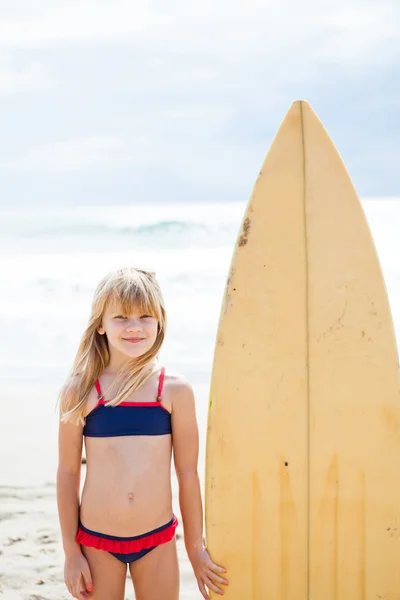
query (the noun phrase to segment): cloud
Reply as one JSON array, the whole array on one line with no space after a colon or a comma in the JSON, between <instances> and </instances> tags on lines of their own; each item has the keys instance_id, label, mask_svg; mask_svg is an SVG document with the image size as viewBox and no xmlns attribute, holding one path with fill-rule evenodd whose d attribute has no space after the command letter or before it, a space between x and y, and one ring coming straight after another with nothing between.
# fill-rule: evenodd
<instances>
[{"instance_id":1,"label":"cloud","mask_svg":"<svg viewBox=\"0 0 400 600\"><path fill-rule=\"evenodd\" d=\"M74 172L90 169L94 167L105 169L112 169L116 164L120 165L135 161L143 160L143 154L140 150L140 146L146 147L146 139L136 139L136 147L127 145L122 138L114 136L105 137L99 136L56 141L37 147L33 151L19 157L4 162L1 166L4 170L54 174Z\"/></svg>"},{"instance_id":2,"label":"cloud","mask_svg":"<svg viewBox=\"0 0 400 600\"><path fill-rule=\"evenodd\" d=\"M90 0L7 0L0 5L0 67L0 94L2 98L0 164L4 185L17 195L34 193L39 198L50 180L56 188L74 187L77 202L84 183L86 199L94 189L114 188L117 179L120 189L130 190L134 185L157 194L157 184L165 197L190 193L195 186L197 195L223 189L227 197L235 197L249 189L282 117L292 101L301 98L310 101L331 134L352 173L361 193L386 193L399 183L393 157L400 152L396 122L399 92L394 84L399 76L400 44L396 27L400 20L400 5L397 0L337 0L333 3L322 0L280 0L226 0L191 3L186 1Z\"/></svg>"},{"instance_id":3,"label":"cloud","mask_svg":"<svg viewBox=\"0 0 400 600\"><path fill-rule=\"evenodd\" d=\"M21 67L17 67L12 64L12 60L7 56L0 57L0 96L8 95L22 92L33 91L43 91L51 88L54 83L47 74L45 66L39 62L29 62Z\"/></svg>"},{"instance_id":4,"label":"cloud","mask_svg":"<svg viewBox=\"0 0 400 600\"><path fill-rule=\"evenodd\" d=\"M112 3L90 0L69 0L55 3L43 3L38 5L35 10L27 14L21 11L6 15L0 21L0 45L15 48L38 46L47 46L52 44L78 42L92 42L128 39L134 35L148 34L150 28L156 33L157 28L167 25L160 17L144 3L134 1L116 0Z\"/></svg>"},{"instance_id":5,"label":"cloud","mask_svg":"<svg viewBox=\"0 0 400 600\"><path fill-rule=\"evenodd\" d=\"M338 0L334 3L318 0L269 2L265 0L223 1L204 0L200 3L189 3L185 0L178 0L169 3L132 0L114 0L110 2L95 0L69 0L55 3L35 3L36 11L24 1L19 11L7 12L0 21L0 45L9 48L44 47L59 44L107 42L139 44L143 47L166 51L181 50L187 53L206 52L211 48L215 57L244 61L251 55L271 53L277 57L306 49L311 58L313 42L318 41L318 49L313 59L345 59L351 61L364 57L395 59L391 40L397 39L397 25L400 15L400 7L396 0L365 1L357 0Z\"/></svg>"}]
</instances>

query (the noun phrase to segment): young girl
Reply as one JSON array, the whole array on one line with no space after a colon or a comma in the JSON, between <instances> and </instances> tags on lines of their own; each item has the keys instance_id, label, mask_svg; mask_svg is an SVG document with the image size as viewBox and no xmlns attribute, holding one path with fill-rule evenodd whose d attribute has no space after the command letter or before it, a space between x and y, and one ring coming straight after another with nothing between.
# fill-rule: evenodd
<instances>
[{"instance_id":1,"label":"young girl","mask_svg":"<svg viewBox=\"0 0 400 600\"><path fill-rule=\"evenodd\" d=\"M221 585L229 584L222 575L226 570L212 562L203 544L201 495L197 471L198 434L193 393L189 384L182 378L171 374L158 364L157 357L165 336L166 316L162 294L153 273L126 267L111 273L102 280L95 292L90 319L76 356L71 374L60 394L59 463L57 478L58 509L65 556L65 581L69 591L75 599L124 600L127 566L130 571L137 600L177 600L179 595L179 575L175 536L177 521L172 509L171 472L172 449L178 482L185 546L203 598L209 599L205 586L223 596ZM81 458L83 438L85 438L87 469L81 500L79 500Z\"/></svg>"}]
</instances>

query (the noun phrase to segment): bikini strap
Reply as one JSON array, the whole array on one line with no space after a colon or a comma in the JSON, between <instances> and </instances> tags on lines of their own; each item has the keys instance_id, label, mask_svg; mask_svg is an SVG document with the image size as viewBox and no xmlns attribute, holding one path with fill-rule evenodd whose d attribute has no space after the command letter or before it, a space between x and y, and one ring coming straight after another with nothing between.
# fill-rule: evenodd
<instances>
[{"instance_id":1,"label":"bikini strap","mask_svg":"<svg viewBox=\"0 0 400 600\"><path fill-rule=\"evenodd\" d=\"M160 374L158 390L157 401L161 403L163 387L165 375L165 367L162 367Z\"/></svg>"},{"instance_id":2,"label":"bikini strap","mask_svg":"<svg viewBox=\"0 0 400 600\"><path fill-rule=\"evenodd\" d=\"M97 379L95 383L95 386L98 393L98 399L100 400L104 399L101 389L99 380Z\"/></svg>"},{"instance_id":3,"label":"bikini strap","mask_svg":"<svg viewBox=\"0 0 400 600\"><path fill-rule=\"evenodd\" d=\"M162 394L165 376L165 367L162 367L159 380L158 392L157 396L157 400L160 402L162 398ZM100 400L104 399L101 389L99 380L97 379L95 383L95 385L98 395L98 399Z\"/></svg>"}]
</instances>

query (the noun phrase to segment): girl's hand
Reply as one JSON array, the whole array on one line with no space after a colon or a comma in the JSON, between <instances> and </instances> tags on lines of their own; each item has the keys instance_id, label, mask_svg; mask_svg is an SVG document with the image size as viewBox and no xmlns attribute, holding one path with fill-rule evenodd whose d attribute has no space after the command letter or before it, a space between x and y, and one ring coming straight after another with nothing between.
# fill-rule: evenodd
<instances>
[{"instance_id":1,"label":"girl's hand","mask_svg":"<svg viewBox=\"0 0 400 600\"><path fill-rule=\"evenodd\" d=\"M67 556L65 560L64 575L65 584L73 597L78 600L85 600L89 599L89 594L92 590L92 581L89 566L87 561L83 554L80 551L70 556Z\"/></svg>"},{"instance_id":2,"label":"girl's hand","mask_svg":"<svg viewBox=\"0 0 400 600\"><path fill-rule=\"evenodd\" d=\"M228 585L228 581L216 573L227 573L226 569L213 563L206 549L202 547L202 549L192 552L189 558L196 577L199 589L202 595L205 600L211 600L205 588L206 585L211 590L223 596L224 593L221 588L216 585L216 583L224 585Z\"/></svg>"}]
</instances>

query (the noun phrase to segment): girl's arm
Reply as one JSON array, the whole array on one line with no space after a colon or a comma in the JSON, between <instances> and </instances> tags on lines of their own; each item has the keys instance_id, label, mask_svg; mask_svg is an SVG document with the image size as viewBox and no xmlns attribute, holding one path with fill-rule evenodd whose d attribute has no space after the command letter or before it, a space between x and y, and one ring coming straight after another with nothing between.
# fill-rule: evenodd
<instances>
[{"instance_id":1,"label":"girl's arm","mask_svg":"<svg viewBox=\"0 0 400 600\"><path fill-rule=\"evenodd\" d=\"M183 523L185 547L196 577L200 591L205 599L210 600L204 585L210 589L222 595L222 590L215 583L228 585L228 581L215 573L226 573L224 568L220 567L212 562L203 544L203 512L199 478L197 468L198 460L199 438L195 407L194 395L191 386L184 380L174 381L172 400L172 423L174 463L179 486L179 500Z\"/></svg>"},{"instance_id":2,"label":"girl's arm","mask_svg":"<svg viewBox=\"0 0 400 600\"><path fill-rule=\"evenodd\" d=\"M57 474L57 499L58 509L64 552L67 555L80 551L80 546L75 540L77 530L79 514L79 501L82 449L83 442L82 431L82 426L70 422L64 423L60 422L59 429L59 460Z\"/></svg>"},{"instance_id":3,"label":"girl's arm","mask_svg":"<svg viewBox=\"0 0 400 600\"><path fill-rule=\"evenodd\" d=\"M65 557L64 577L67 588L74 598L85 600L89 598L88 592L92 591L92 581L89 566L81 551L80 545L75 541L78 525L80 497L80 479L83 438L82 433L83 427L70 422L60 423L59 428L59 461L57 475L57 499L59 518Z\"/></svg>"}]
</instances>

